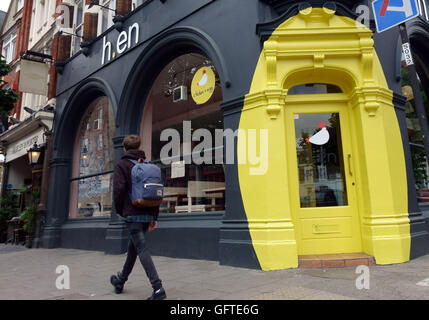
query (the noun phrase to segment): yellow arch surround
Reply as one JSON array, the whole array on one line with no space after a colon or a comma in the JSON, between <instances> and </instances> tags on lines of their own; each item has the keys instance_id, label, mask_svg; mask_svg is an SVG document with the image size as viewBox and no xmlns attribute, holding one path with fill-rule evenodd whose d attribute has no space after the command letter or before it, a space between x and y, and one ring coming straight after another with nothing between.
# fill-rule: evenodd
<instances>
[{"instance_id":1,"label":"yellow arch surround","mask_svg":"<svg viewBox=\"0 0 429 320\"><path fill-rule=\"evenodd\" d=\"M266 129L268 133L268 166L265 174L256 175L252 163L239 160L238 171L242 197L254 248L263 271L298 267L298 247L290 194L286 135L288 135L285 114L289 103L296 103L300 98L286 95L292 86L308 83L328 83L338 85L344 93L324 98L317 94L307 102L318 103L314 99L338 99L347 102L351 129L353 150L357 157L357 199L363 252L374 256L377 264L408 262L410 253L410 232L408 214L407 183L405 161L400 130L392 102L393 94L388 88L384 73L374 48L371 30L349 18L335 15L330 9L308 8L281 24L264 44L249 93L245 100L240 122L241 132L238 137L239 158L246 155L245 151L255 147L248 143L246 132L253 129ZM261 142L257 140L256 150Z\"/></svg>"}]
</instances>

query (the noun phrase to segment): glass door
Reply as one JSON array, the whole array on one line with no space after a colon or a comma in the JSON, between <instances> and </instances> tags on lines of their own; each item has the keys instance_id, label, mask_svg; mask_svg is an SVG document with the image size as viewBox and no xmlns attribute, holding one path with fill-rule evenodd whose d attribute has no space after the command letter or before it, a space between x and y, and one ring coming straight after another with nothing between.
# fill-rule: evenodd
<instances>
[{"instance_id":1,"label":"glass door","mask_svg":"<svg viewBox=\"0 0 429 320\"><path fill-rule=\"evenodd\" d=\"M296 225L299 254L325 254L361 252L361 244L359 220L355 194L356 182L353 170L353 158L346 106L339 103L338 106L329 106L322 104L318 106L311 105L287 106L288 150L289 169L291 173L290 184L292 214Z\"/></svg>"},{"instance_id":2,"label":"glass door","mask_svg":"<svg viewBox=\"0 0 429 320\"><path fill-rule=\"evenodd\" d=\"M339 113L318 113L316 114L295 114L294 117L296 144L298 175L300 199L300 208L331 207L344 206L348 205L346 180L344 167L342 142Z\"/></svg>"}]
</instances>

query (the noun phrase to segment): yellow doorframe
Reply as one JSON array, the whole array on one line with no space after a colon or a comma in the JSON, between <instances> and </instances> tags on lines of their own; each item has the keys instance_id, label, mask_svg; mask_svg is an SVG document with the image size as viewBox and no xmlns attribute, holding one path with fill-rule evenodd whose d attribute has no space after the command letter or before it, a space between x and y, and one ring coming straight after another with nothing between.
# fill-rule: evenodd
<instances>
[{"instance_id":1,"label":"yellow doorframe","mask_svg":"<svg viewBox=\"0 0 429 320\"><path fill-rule=\"evenodd\" d=\"M349 18L335 15L334 11L324 8L308 8L281 24L264 44L249 93L245 99L239 128L245 131L263 129L268 131L268 166L265 174L255 174L251 162L238 163L239 181L250 233L256 254L263 270L271 270L298 267L298 260L296 234L290 206L289 174L286 154L285 123L285 112L288 90L294 86L307 83L329 83L339 86L347 96L349 101L351 130L355 159L359 188L357 194L360 216L363 252L375 256L377 264L398 263L408 261L410 252L410 235L408 213L407 184L405 161L401 135L393 104L393 93L389 89L380 63L374 48L371 30ZM238 135L237 150L246 150L249 145L245 135Z\"/></svg>"}]
</instances>

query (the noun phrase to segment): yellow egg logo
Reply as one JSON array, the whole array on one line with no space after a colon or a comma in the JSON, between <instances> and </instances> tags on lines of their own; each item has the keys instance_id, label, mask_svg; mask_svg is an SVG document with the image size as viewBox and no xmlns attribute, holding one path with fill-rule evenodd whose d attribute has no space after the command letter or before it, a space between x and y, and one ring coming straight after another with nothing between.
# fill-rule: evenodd
<instances>
[{"instance_id":1,"label":"yellow egg logo","mask_svg":"<svg viewBox=\"0 0 429 320\"><path fill-rule=\"evenodd\" d=\"M196 72L192 81L191 90L192 97L196 104L203 104L207 102L213 94L215 90L215 75L213 71L210 67L202 67Z\"/></svg>"}]
</instances>

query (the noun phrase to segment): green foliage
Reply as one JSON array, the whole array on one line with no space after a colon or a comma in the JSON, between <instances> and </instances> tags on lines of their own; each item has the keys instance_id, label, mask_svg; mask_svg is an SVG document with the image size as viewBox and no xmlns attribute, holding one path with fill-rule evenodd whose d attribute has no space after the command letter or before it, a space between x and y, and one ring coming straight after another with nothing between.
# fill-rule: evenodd
<instances>
[{"instance_id":1,"label":"green foliage","mask_svg":"<svg viewBox=\"0 0 429 320\"><path fill-rule=\"evenodd\" d=\"M6 196L0 199L0 232L4 232L7 231L7 221L14 217L18 215L17 206L17 198L16 194L11 191L7 191Z\"/></svg>"},{"instance_id":2,"label":"green foliage","mask_svg":"<svg viewBox=\"0 0 429 320\"><path fill-rule=\"evenodd\" d=\"M34 234L36 230L36 225L37 207L40 197L40 192L37 190L32 193L31 198L31 204L25 208L21 214L21 220L23 220L25 224L24 225L24 231L25 231L30 234Z\"/></svg>"},{"instance_id":3,"label":"green foliage","mask_svg":"<svg viewBox=\"0 0 429 320\"><path fill-rule=\"evenodd\" d=\"M3 85L7 83L3 80L0 80L0 117L3 116L8 116L10 112L13 108L14 107L14 103L19 99L19 96L14 90L10 89L2 89ZM4 77L5 76L10 72L11 68L1 56L0 61L0 78Z\"/></svg>"}]
</instances>

